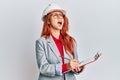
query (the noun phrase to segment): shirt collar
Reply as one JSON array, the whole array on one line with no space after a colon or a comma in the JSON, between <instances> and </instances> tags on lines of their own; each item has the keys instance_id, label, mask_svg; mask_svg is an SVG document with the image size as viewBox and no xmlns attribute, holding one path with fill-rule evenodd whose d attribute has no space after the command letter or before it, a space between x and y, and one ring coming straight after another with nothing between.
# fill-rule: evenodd
<instances>
[{"instance_id":1,"label":"shirt collar","mask_svg":"<svg viewBox=\"0 0 120 80\"><path fill-rule=\"evenodd\" d=\"M62 39L62 35L60 34L58 39L52 35L52 37L54 40L55 41L60 41L61 43Z\"/></svg>"}]
</instances>

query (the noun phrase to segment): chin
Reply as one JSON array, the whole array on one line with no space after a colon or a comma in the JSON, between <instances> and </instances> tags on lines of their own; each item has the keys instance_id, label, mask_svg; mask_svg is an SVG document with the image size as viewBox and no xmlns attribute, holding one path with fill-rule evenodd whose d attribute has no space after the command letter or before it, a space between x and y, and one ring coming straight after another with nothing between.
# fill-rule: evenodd
<instances>
[{"instance_id":1,"label":"chin","mask_svg":"<svg viewBox=\"0 0 120 80\"><path fill-rule=\"evenodd\" d=\"M62 27L59 27L59 30L62 30Z\"/></svg>"}]
</instances>

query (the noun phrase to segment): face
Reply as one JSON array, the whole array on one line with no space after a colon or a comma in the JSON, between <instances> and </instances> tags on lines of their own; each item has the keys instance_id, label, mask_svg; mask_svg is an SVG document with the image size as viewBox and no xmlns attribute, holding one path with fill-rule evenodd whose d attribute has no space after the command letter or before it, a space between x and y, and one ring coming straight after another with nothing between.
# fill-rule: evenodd
<instances>
[{"instance_id":1,"label":"face","mask_svg":"<svg viewBox=\"0 0 120 80\"><path fill-rule=\"evenodd\" d=\"M61 30L63 26L64 22L64 16L62 12L56 11L58 12L53 12L51 13L50 22L50 27L56 30Z\"/></svg>"}]
</instances>

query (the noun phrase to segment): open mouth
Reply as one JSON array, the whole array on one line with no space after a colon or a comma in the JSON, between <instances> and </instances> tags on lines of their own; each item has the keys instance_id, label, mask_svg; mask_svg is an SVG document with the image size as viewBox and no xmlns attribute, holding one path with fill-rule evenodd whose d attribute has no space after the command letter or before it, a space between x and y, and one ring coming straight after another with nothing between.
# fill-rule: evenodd
<instances>
[{"instance_id":1,"label":"open mouth","mask_svg":"<svg viewBox=\"0 0 120 80\"><path fill-rule=\"evenodd\" d=\"M58 22L58 25L62 25L62 22Z\"/></svg>"}]
</instances>

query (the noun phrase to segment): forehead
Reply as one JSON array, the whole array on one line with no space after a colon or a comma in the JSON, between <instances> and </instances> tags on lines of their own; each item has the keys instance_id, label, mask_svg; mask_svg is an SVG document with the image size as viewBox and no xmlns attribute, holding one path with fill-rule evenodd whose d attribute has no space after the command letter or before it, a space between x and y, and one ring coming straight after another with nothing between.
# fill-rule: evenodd
<instances>
[{"instance_id":1,"label":"forehead","mask_svg":"<svg viewBox=\"0 0 120 80\"><path fill-rule=\"evenodd\" d=\"M63 12L59 10L55 10L55 11L50 12L53 14L63 14Z\"/></svg>"}]
</instances>

